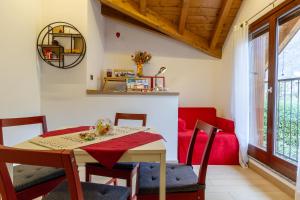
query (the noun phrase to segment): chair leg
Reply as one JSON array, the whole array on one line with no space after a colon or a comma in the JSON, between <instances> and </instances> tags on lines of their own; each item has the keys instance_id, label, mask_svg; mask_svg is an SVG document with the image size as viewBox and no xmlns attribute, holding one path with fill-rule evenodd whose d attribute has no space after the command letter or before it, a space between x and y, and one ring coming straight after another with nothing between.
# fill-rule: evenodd
<instances>
[{"instance_id":1,"label":"chair leg","mask_svg":"<svg viewBox=\"0 0 300 200\"><path fill-rule=\"evenodd\" d=\"M129 200L137 200L137 196L135 195L130 197L129 196Z\"/></svg>"},{"instance_id":2,"label":"chair leg","mask_svg":"<svg viewBox=\"0 0 300 200\"><path fill-rule=\"evenodd\" d=\"M91 176L88 170L86 170L86 177L85 175L86 182L91 182Z\"/></svg>"},{"instance_id":3,"label":"chair leg","mask_svg":"<svg viewBox=\"0 0 300 200\"><path fill-rule=\"evenodd\" d=\"M117 178L112 178L114 179L113 182L114 186L117 186L118 184Z\"/></svg>"},{"instance_id":4,"label":"chair leg","mask_svg":"<svg viewBox=\"0 0 300 200\"><path fill-rule=\"evenodd\" d=\"M109 185L113 184L115 186L119 185L117 183L117 178L112 178L104 184Z\"/></svg>"},{"instance_id":5,"label":"chair leg","mask_svg":"<svg viewBox=\"0 0 300 200\"><path fill-rule=\"evenodd\" d=\"M198 191L198 199L201 200L205 200L205 190L202 190Z\"/></svg>"},{"instance_id":6,"label":"chair leg","mask_svg":"<svg viewBox=\"0 0 300 200\"><path fill-rule=\"evenodd\" d=\"M130 179L126 179L126 186L131 188L132 186L132 178L128 178Z\"/></svg>"}]
</instances>

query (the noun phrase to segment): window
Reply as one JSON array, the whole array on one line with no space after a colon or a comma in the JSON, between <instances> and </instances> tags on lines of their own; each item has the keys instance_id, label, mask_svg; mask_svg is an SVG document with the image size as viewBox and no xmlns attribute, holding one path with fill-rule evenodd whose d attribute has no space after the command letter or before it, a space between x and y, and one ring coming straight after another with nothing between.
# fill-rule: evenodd
<instances>
[{"instance_id":1,"label":"window","mask_svg":"<svg viewBox=\"0 0 300 200\"><path fill-rule=\"evenodd\" d=\"M250 143L251 144L266 151L267 143L267 117L266 113L268 102L267 96L268 78L268 63L269 35L268 26L263 28L263 29L253 33L250 36L251 38L249 46L250 48L250 85Z\"/></svg>"},{"instance_id":2,"label":"window","mask_svg":"<svg viewBox=\"0 0 300 200\"><path fill-rule=\"evenodd\" d=\"M276 100L276 129L275 154L291 162L296 164L298 160L299 130L299 92L300 70L300 15L298 11L292 13L292 16L285 16L281 19L279 19L278 36L279 34L278 47L278 58L276 82L277 91Z\"/></svg>"},{"instance_id":3,"label":"window","mask_svg":"<svg viewBox=\"0 0 300 200\"><path fill-rule=\"evenodd\" d=\"M300 15L300 0L288 0L267 14L250 25L249 39L250 61L250 132L249 155L268 165L293 180L296 178L296 164L298 160L298 150L300 135L300 112L299 108L300 92Z\"/></svg>"}]
</instances>

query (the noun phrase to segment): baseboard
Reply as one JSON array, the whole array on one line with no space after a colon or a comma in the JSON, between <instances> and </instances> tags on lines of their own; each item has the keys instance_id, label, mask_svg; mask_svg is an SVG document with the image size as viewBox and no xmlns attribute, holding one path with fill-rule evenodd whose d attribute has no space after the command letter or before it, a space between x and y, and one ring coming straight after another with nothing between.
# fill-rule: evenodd
<instances>
[{"instance_id":1,"label":"baseboard","mask_svg":"<svg viewBox=\"0 0 300 200\"><path fill-rule=\"evenodd\" d=\"M266 165L253 158L250 158L249 161L249 168L253 170L257 173L262 176L275 185L281 190L293 198L294 198L295 194L295 182L289 179L277 172L272 169Z\"/></svg>"}]
</instances>

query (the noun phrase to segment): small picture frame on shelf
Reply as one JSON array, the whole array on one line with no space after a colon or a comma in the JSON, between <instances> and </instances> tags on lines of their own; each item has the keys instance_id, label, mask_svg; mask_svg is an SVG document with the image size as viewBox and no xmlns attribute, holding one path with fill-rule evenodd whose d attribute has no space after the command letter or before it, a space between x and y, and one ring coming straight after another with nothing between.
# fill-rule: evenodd
<instances>
[{"instance_id":1,"label":"small picture frame on shelf","mask_svg":"<svg viewBox=\"0 0 300 200\"><path fill-rule=\"evenodd\" d=\"M64 33L64 26L62 25L58 26L57 26L53 28L52 32L55 33Z\"/></svg>"},{"instance_id":2,"label":"small picture frame on shelf","mask_svg":"<svg viewBox=\"0 0 300 200\"><path fill-rule=\"evenodd\" d=\"M134 77L135 75L134 70L132 69L116 69L112 70L114 71L114 76L117 77Z\"/></svg>"},{"instance_id":3,"label":"small picture frame on shelf","mask_svg":"<svg viewBox=\"0 0 300 200\"><path fill-rule=\"evenodd\" d=\"M133 91L148 91L150 88L150 84L148 79L144 78L129 78L126 80L127 90L128 92Z\"/></svg>"}]
</instances>

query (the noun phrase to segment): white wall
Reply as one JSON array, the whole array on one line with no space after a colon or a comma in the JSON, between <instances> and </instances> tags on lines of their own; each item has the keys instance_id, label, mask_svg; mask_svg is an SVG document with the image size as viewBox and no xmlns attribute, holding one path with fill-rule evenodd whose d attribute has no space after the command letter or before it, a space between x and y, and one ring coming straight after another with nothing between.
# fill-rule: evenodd
<instances>
[{"instance_id":1,"label":"white wall","mask_svg":"<svg viewBox=\"0 0 300 200\"><path fill-rule=\"evenodd\" d=\"M115 112L127 112L146 113L148 116L148 126L157 128L157 130L163 134L168 141L167 146L169 149L168 160L177 160L177 137L173 137L177 134L177 117L178 97L168 96L159 97L155 96L116 96L102 95L90 96L86 95L86 89L97 89L99 85L100 72L103 65L104 55L104 30L105 28L100 9L100 3L96 0L57 0L51 1L47 0L43 0L43 22L44 26L55 21L65 21L70 23L79 29L85 37L87 44L87 49L86 56L81 64L71 69L66 70L58 69L43 63L41 67L41 83L42 113L47 116L49 129L56 129L67 126L86 125L94 125L97 119L102 118L107 118L114 119ZM89 80L89 75L94 75L94 80ZM58 7L63 7L67 9L55 9Z\"/></svg>"},{"instance_id":2,"label":"white wall","mask_svg":"<svg viewBox=\"0 0 300 200\"><path fill-rule=\"evenodd\" d=\"M87 46L88 44L87 51L87 71L86 76L87 84L87 88L92 89L99 89L100 85L100 75L101 69L103 65L104 55L104 42L105 40L104 35L104 31L105 27L104 24L104 20L101 14L101 4L96 0L88 0L87 25ZM90 81L90 75L93 75L94 79Z\"/></svg>"},{"instance_id":3,"label":"white wall","mask_svg":"<svg viewBox=\"0 0 300 200\"><path fill-rule=\"evenodd\" d=\"M44 109L43 104L47 99L45 96L56 96L60 98L71 97L79 97L84 95L87 82L86 76L87 70L87 63L86 56L79 65L73 68L65 70L59 69L51 66L40 60L41 64L41 87L42 109L42 113ZM87 8L88 10L87 0L50 0L42 0L42 22L40 28L41 29L50 23L58 21L64 21L70 23L76 27L83 35L86 39L87 33ZM86 40L87 44L88 46L88 40ZM62 9L56 9L58 8L64 8Z\"/></svg>"},{"instance_id":4,"label":"white wall","mask_svg":"<svg viewBox=\"0 0 300 200\"><path fill-rule=\"evenodd\" d=\"M87 49L86 56L80 64L73 68L64 70L52 67L42 61L41 72L41 85L42 113L46 114L53 109L55 109L55 105L52 107L48 106L49 102L57 103L66 101L65 103L73 105L76 102L80 102L84 108L86 100L86 88L88 86L93 88L97 83L97 76L95 71L100 71L102 59L101 55L103 54L103 31L104 29L101 15L99 15L100 11L100 5L97 0L52 0L54 1L43 0L42 2L43 24L40 29L50 23L57 21L64 21L72 24L84 35L87 45ZM47 115L50 128L57 128L53 123L55 116L49 116ZM88 77L90 73L95 75L94 81L90 81ZM80 110L80 107L73 108ZM60 7L65 9L56 9ZM69 116L66 112L65 116Z\"/></svg>"},{"instance_id":5,"label":"white wall","mask_svg":"<svg viewBox=\"0 0 300 200\"><path fill-rule=\"evenodd\" d=\"M36 41L40 16L40 0L34 0L23 1L15 0L2 0L0 3L0 25L1 29L0 34L0 42L1 46L0 51L0 92L1 96L0 101L0 118L21 117L40 114L40 96L38 68L37 64ZM16 129L5 129L4 138L5 145L12 145L17 143L36 134L37 134L35 127L30 126L20 132Z\"/></svg>"},{"instance_id":6,"label":"white wall","mask_svg":"<svg viewBox=\"0 0 300 200\"><path fill-rule=\"evenodd\" d=\"M153 57L149 64L146 64L144 68L145 75L155 75L161 66L166 66L167 70L165 74L166 78L167 87L172 91L180 92L179 102L180 106L213 106L218 107L216 100L216 90L218 83L218 81L215 76L221 61L206 55L187 45L162 34L121 21L106 17L105 20L105 55L103 68L131 68L135 69L135 65L131 59L131 54L138 50L149 51ZM120 39L115 36L115 32L120 32Z\"/></svg>"}]
</instances>

